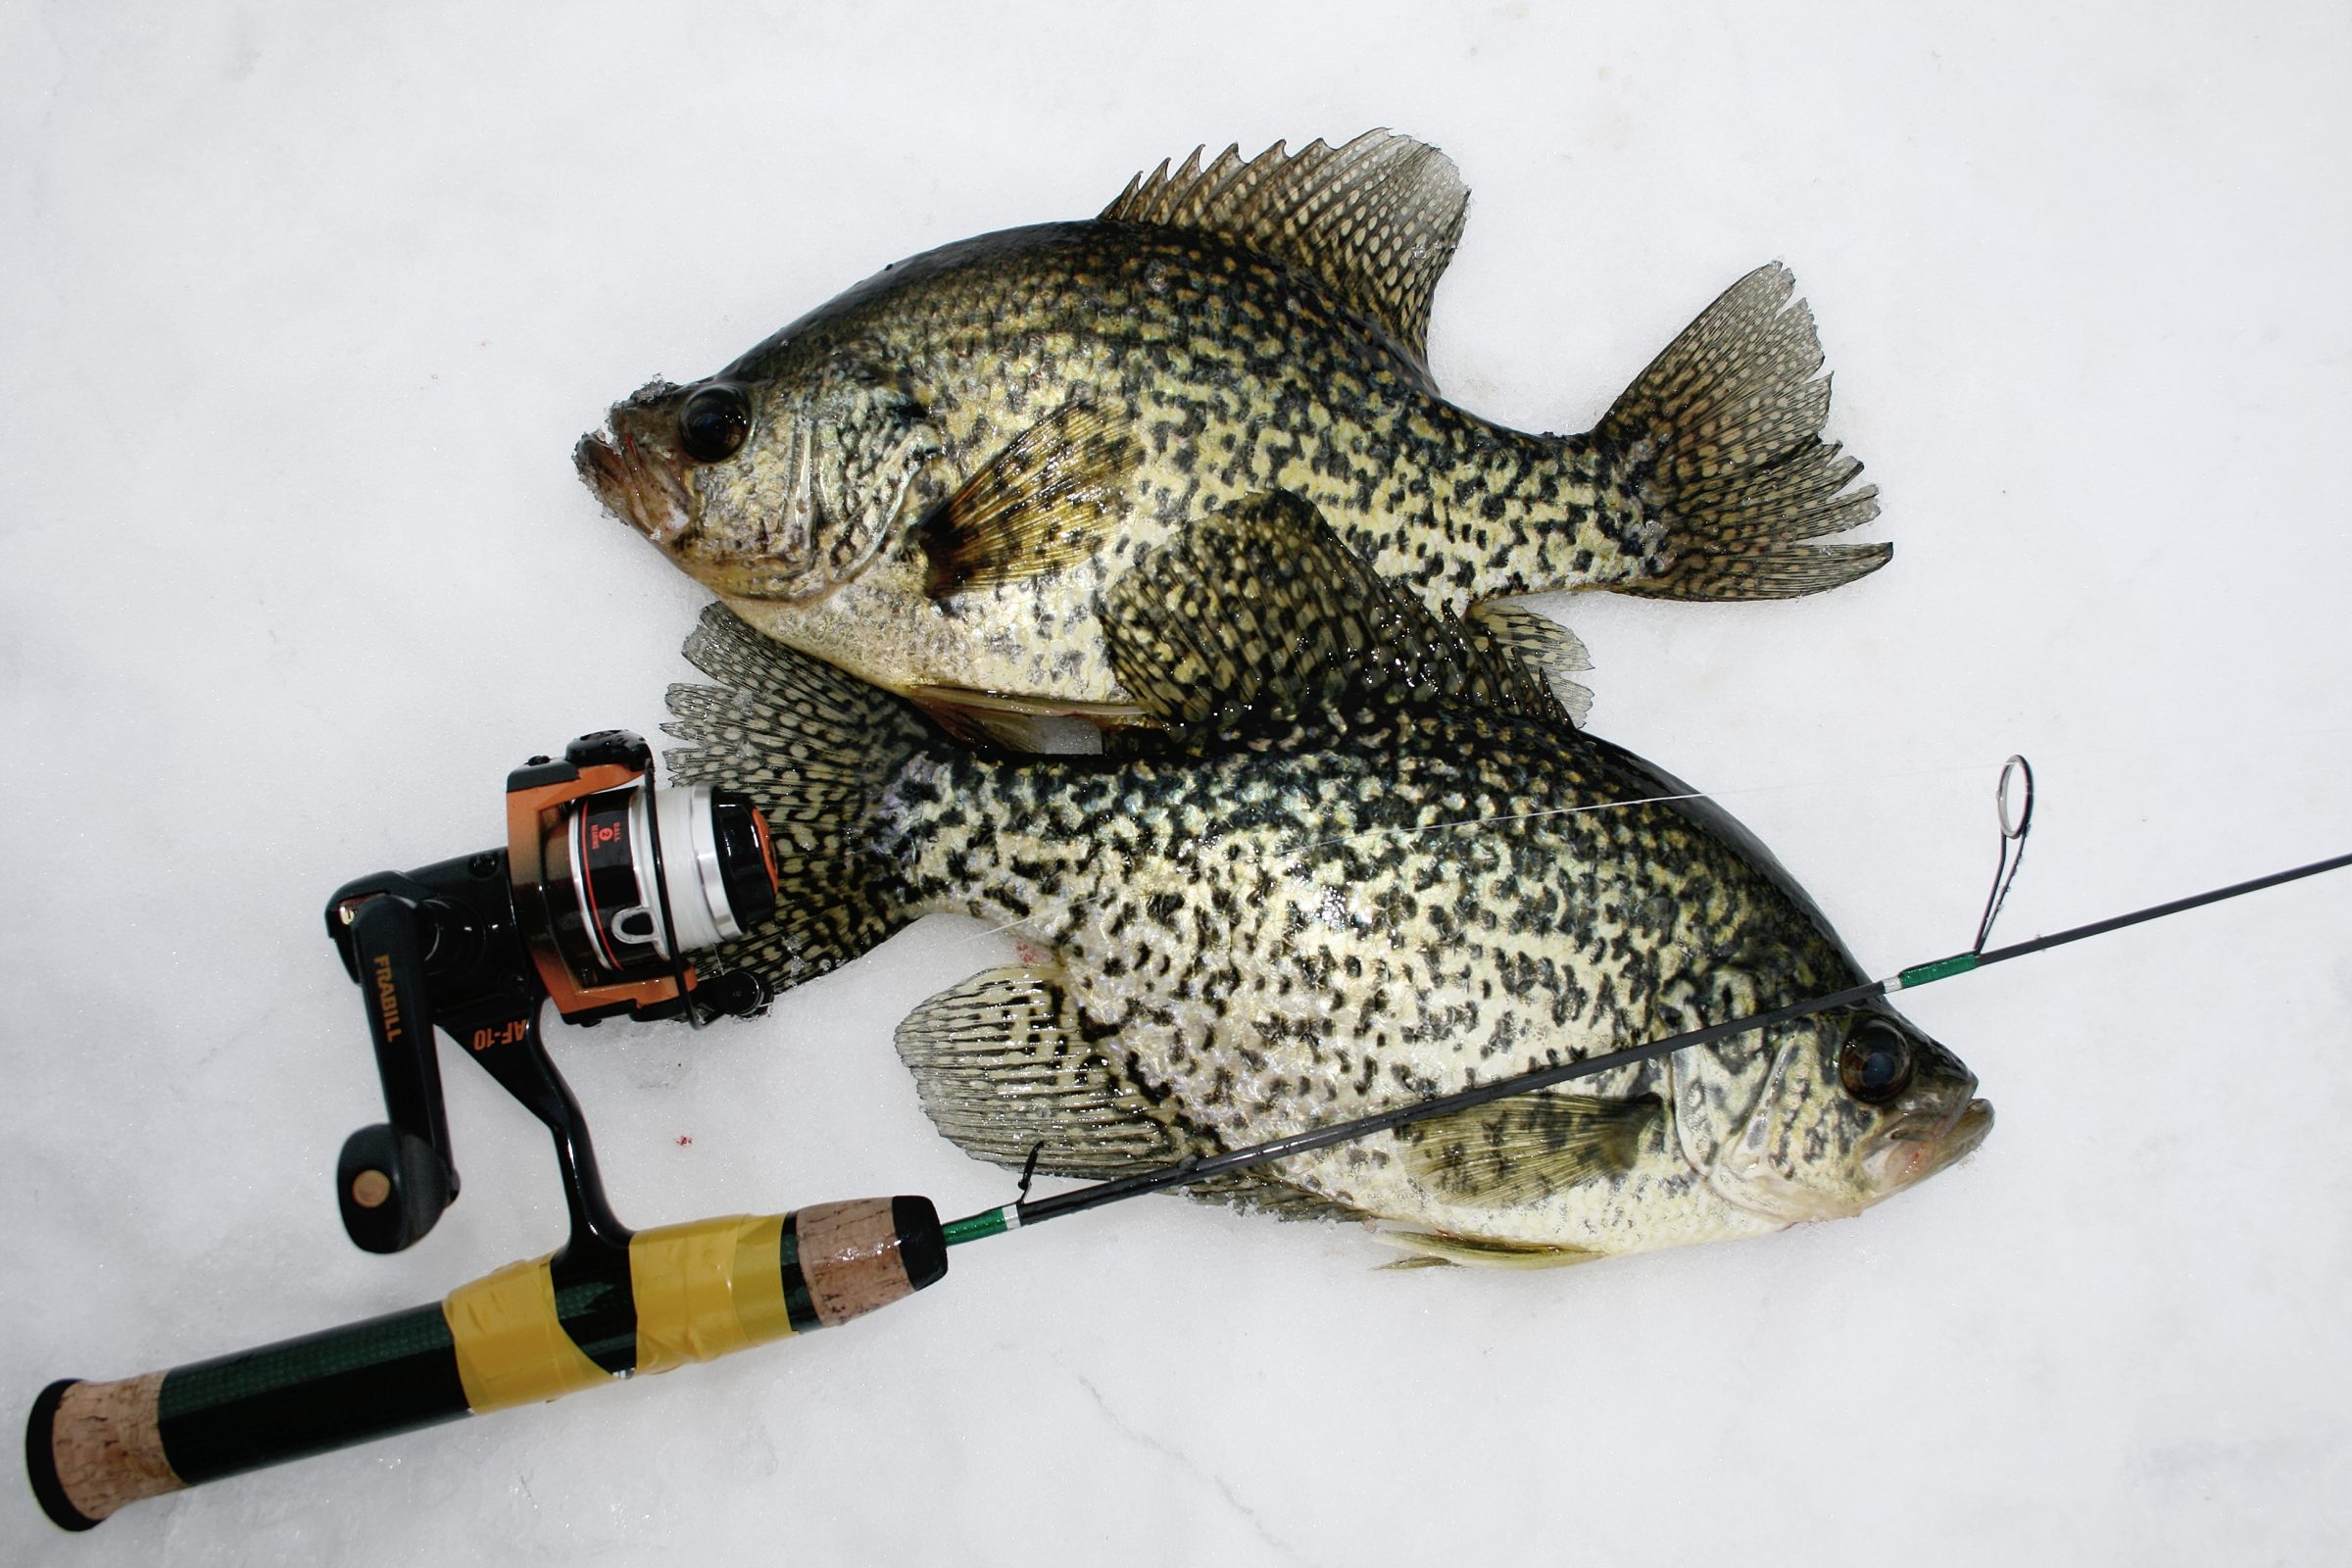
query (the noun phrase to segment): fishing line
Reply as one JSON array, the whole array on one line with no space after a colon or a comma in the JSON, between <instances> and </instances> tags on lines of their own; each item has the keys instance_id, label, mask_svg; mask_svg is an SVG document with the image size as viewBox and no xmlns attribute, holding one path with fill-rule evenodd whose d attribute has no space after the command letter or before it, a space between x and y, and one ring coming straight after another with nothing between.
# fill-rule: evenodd
<instances>
[{"instance_id":1,"label":"fishing line","mask_svg":"<svg viewBox=\"0 0 2352 1568\"><path fill-rule=\"evenodd\" d=\"M1648 805L1710 799L1708 792L1694 791L1518 813L1499 814L1416 825L1392 825L1361 828L1293 848L1267 852L1261 859L1287 859L1356 839L1385 834L1412 836L1457 828L1490 826L1548 817L1607 811ZM966 945L1048 917L1048 913L1066 914L1083 910L1118 895L1120 889L1109 889L1102 893L1071 901L1051 911L1040 911L985 927L962 940Z\"/></svg>"},{"instance_id":2,"label":"fishing line","mask_svg":"<svg viewBox=\"0 0 2352 1568\"><path fill-rule=\"evenodd\" d=\"M1692 801L1720 801L1740 796L1803 790L1851 789L1854 783L1939 776L1982 770L1984 763L1969 763L1877 774L1865 779L1840 778L1677 793L1515 813L1502 813L1413 825L1398 824L1361 828L1269 854L1266 858L1296 857L1353 840L1386 834L1408 836ZM2032 766L2022 755L2013 755L2003 763L1996 791L2002 836L2002 854L1972 951L1981 953L2015 879L2034 808ZM1042 921L1077 913L1119 895L1119 889L1107 889L1102 893L1067 902L1051 910L1042 910L990 924L948 945L952 948L966 946ZM2011 804L2013 779L2021 787L2022 799L2015 808ZM2111 751L2168 749L2154 746Z\"/></svg>"},{"instance_id":3,"label":"fishing line","mask_svg":"<svg viewBox=\"0 0 2352 1568\"><path fill-rule=\"evenodd\" d=\"M1773 1027L2241 896L2352 865L2350 853L1987 951L1984 945L2019 867L2032 818L2032 769L2020 756L2004 766L1997 795L2002 842L2001 858L1974 947L1953 956L1906 967L1892 976L1563 1064L1550 1065L1218 1154L1201 1156L1040 1199L1022 1199L947 1224L944 1234L951 1247L1146 1194L1182 1186L1639 1063L1744 1033Z\"/></svg>"},{"instance_id":4,"label":"fishing line","mask_svg":"<svg viewBox=\"0 0 2352 1568\"><path fill-rule=\"evenodd\" d=\"M1826 779L1710 791L1690 791L1514 813L1499 813L1422 824L1395 824L1355 829L1292 848L1267 853L1266 858L1288 858L1353 840L1383 835L1413 836L1464 828L1474 828L1684 802L1720 800L1746 795L1803 790L1850 789L1856 779ZM1051 911L1041 911L984 926L951 946L966 945L1060 914L1075 913L1118 895L1118 890L1114 889L1069 902ZM1875 775L1859 782L1878 782L1886 779L1936 776L1982 770L1984 764L1972 763Z\"/></svg>"}]
</instances>

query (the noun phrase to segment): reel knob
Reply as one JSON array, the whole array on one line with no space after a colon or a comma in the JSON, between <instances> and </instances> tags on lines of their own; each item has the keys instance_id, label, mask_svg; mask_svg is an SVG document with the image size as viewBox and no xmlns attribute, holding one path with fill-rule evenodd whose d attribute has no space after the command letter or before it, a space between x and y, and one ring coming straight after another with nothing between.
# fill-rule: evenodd
<instances>
[{"instance_id":1,"label":"reel knob","mask_svg":"<svg viewBox=\"0 0 2352 1568\"><path fill-rule=\"evenodd\" d=\"M360 1249L376 1253L392 1253L406 1249L428 1233L457 1194L457 1177L427 1141L388 1124L374 1124L356 1131L345 1143L337 1164L336 1187L339 1211L348 1236Z\"/></svg>"}]
</instances>

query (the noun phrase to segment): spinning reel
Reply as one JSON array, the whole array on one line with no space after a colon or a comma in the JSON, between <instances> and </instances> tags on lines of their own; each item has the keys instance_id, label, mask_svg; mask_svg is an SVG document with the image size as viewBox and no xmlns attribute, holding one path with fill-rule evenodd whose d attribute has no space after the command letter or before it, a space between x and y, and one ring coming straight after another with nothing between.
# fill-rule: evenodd
<instances>
[{"instance_id":1,"label":"spinning reel","mask_svg":"<svg viewBox=\"0 0 2352 1568\"><path fill-rule=\"evenodd\" d=\"M765 987L745 970L702 980L684 956L740 935L774 910L778 876L766 822L748 798L735 792L655 785L650 748L634 733L605 730L572 741L560 761L539 756L508 776L507 847L348 882L327 903L326 927L363 993L390 1120L356 1131L344 1145L336 1174L339 1209L350 1239L369 1252L398 1252L425 1235L458 1192L432 1031L445 1030L555 1133L575 1236L624 1245L628 1234L608 1209L578 1106L547 1058L537 1028L542 1002L552 1000L566 1021L590 1026L607 1017L684 1018L698 1027L710 1016L753 1016L768 1004Z\"/></svg>"}]
</instances>

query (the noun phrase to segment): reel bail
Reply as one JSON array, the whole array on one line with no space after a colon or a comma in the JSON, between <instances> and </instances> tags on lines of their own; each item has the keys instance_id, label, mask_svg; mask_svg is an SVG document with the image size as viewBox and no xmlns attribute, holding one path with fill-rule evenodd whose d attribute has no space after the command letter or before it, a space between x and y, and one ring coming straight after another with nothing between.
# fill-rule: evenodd
<instances>
[{"instance_id":1,"label":"reel bail","mask_svg":"<svg viewBox=\"0 0 2352 1568\"><path fill-rule=\"evenodd\" d=\"M778 880L767 823L748 797L729 791L657 786L650 748L634 733L612 729L578 737L559 760L536 756L507 779L507 847L347 883L327 902L326 927L364 997L390 1120L354 1132L337 1162L337 1202L349 1237L367 1251L397 1252L425 1235L458 1193L433 1034L443 1029L548 1126L556 1141L576 1239L624 1246L629 1232L611 1216L579 1109L548 1059L537 1027L542 1003L551 999L565 1021L591 1026L607 1017L681 1018L698 1027L711 1015L754 1016L767 1005L768 989L747 970L702 978L685 957L753 929L775 909Z\"/></svg>"}]
</instances>

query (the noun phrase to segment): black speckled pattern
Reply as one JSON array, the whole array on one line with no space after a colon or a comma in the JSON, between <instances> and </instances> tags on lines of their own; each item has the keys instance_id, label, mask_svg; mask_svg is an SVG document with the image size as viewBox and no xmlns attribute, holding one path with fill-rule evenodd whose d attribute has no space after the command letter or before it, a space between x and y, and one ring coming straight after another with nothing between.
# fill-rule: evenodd
<instances>
[{"instance_id":1,"label":"black speckled pattern","mask_svg":"<svg viewBox=\"0 0 2352 1568\"><path fill-rule=\"evenodd\" d=\"M1379 607L1370 574L1333 586L1340 604L1320 618L1284 609L1349 575L1333 543L1298 545L1282 508L1243 507L1151 565L1135 592L1187 577L1226 634L1204 637L1188 681L1236 700L1200 705L1162 747L1093 759L987 756L891 731L896 765L839 839L895 922L952 909L1012 928L1062 995L1043 1004L1119 1085L1105 1103L1150 1104L1176 1136L1139 1138L1139 1151L1236 1146L1854 984L1857 972L1814 907L1736 823L1647 763L1572 728L1521 679L1424 680L1427 651L1455 636L1400 592ZM1665 1110L1615 1142L1631 1161L1602 1177L1560 1185L1509 1167L1413 1168L1388 1135L1284 1162L1279 1178L1321 1201L1445 1237L1592 1252L1667 1245L1857 1209L1875 1198L1858 1161L1896 1121L1956 1115L1974 1079L1906 1025L1934 1066L1896 1105L1864 1107L1838 1090L1835 1062L1855 1014L1838 1013L1601 1077L1586 1090L1607 1100L1655 1096ZM834 777L825 750L860 744L829 721L799 724L810 689L858 687L761 640L715 609L688 652L704 667L779 669L742 697L733 723L679 723L678 776L748 790L792 817L803 809L788 781L796 754ZM972 1135L990 1089L966 1085L961 1142L1004 1159L1028 1139L1026 1111L1006 1101L1002 1141ZM1045 1151L1042 1169L1101 1174L1102 1139L1076 1116ZM772 973L799 959L763 934L728 956ZM1350 659L1329 651L1383 625L1375 646ZM1749 1144L1740 1183L1723 1179L1725 1151ZM1228 591L1203 580L1204 557L1236 571Z\"/></svg>"},{"instance_id":2,"label":"black speckled pattern","mask_svg":"<svg viewBox=\"0 0 2352 1568\"><path fill-rule=\"evenodd\" d=\"M654 386L612 411L612 440L583 442L581 467L606 501L762 631L900 692L992 694L1069 704L1121 704L1097 624L1102 591L1141 553L1242 496L1282 487L1319 508L1348 546L1441 611L1534 590L1611 587L1684 599L1778 597L1837 586L1881 564L1886 548L1804 543L1868 519L1873 492L1845 489L1859 466L1815 438L1829 402L1811 320L1785 270L1767 267L1736 286L1638 380L1594 433L1567 437L1512 432L1452 407L1429 383L1408 331L1426 288L1398 325L1349 299L1364 291L1215 231L1114 219L1029 226L969 240L900 263L785 328L714 376L742 387L756 409L753 438L733 460L698 466L677 456L673 423L688 387ZM1120 408L1131 420L1136 460L1100 548L1087 560L940 597L914 535L931 510L1033 427L1081 400ZM1435 279L1414 275L1380 273L1400 294ZM1112 210L1156 213L1163 204L1124 200Z\"/></svg>"}]
</instances>

